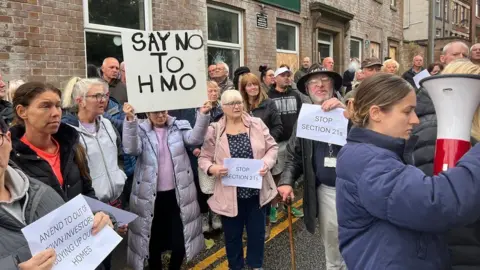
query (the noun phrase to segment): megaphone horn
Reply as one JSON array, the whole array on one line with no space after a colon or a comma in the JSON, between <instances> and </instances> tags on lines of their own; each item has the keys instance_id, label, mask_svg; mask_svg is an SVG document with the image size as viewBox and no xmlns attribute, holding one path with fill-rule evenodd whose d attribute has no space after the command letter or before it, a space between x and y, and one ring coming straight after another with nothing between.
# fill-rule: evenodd
<instances>
[{"instance_id":1,"label":"megaphone horn","mask_svg":"<svg viewBox=\"0 0 480 270\"><path fill-rule=\"evenodd\" d=\"M446 74L428 77L420 81L420 85L427 91L433 103L436 112L437 120L437 135L434 162L434 173L435 175L452 167L454 167L459 160L471 147L470 138L472 122L474 114L480 102L480 75L456 74Z\"/></svg>"}]
</instances>

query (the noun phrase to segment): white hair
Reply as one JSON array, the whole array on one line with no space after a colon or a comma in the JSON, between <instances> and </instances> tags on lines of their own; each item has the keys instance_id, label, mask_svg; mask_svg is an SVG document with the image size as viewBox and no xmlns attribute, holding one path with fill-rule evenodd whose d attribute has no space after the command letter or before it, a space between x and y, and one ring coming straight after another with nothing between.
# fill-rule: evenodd
<instances>
[{"instance_id":1,"label":"white hair","mask_svg":"<svg viewBox=\"0 0 480 270\"><path fill-rule=\"evenodd\" d=\"M442 55L446 55L448 51L453 44L459 43L467 49L467 51L470 51L468 47L464 42L460 41L453 41L449 43L444 46L442 50Z\"/></svg>"},{"instance_id":2,"label":"white hair","mask_svg":"<svg viewBox=\"0 0 480 270\"><path fill-rule=\"evenodd\" d=\"M476 45L480 45L480 43L476 43L472 45L469 51L471 52L469 53L471 53L473 49Z\"/></svg>"},{"instance_id":3,"label":"white hair","mask_svg":"<svg viewBox=\"0 0 480 270\"><path fill-rule=\"evenodd\" d=\"M19 87L25 83L23 80L13 80L8 82L8 87L5 98L7 101L11 102L13 101L13 97L15 92L18 88Z\"/></svg>"},{"instance_id":4,"label":"white hair","mask_svg":"<svg viewBox=\"0 0 480 270\"><path fill-rule=\"evenodd\" d=\"M85 98L88 92L92 86L102 86L104 89L105 94L110 90L108 84L104 81L96 78L94 79L82 79L78 77L73 77L67 84L64 90L63 98L62 103L62 108L72 108L76 106L76 102L77 98Z\"/></svg>"},{"instance_id":5,"label":"white hair","mask_svg":"<svg viewBox=\"0 0 480 270\"><path fill-rule=\"evenodd\" d=\"M227 73L229 73L229 66L224 62L218 62L216 63L217 65L220 64L224 65L224 67Z\"/></svg>"},{"instance_id":6,"label":"white hair","mask_svg":"<svg viewBox=\"0 0 480 270\"><path fill-rule=\"evenodd\" d=\"M242 96L238 90L226 90L221 96L221 103L222 105L236 100L244 102Z\"/></svg>"}]
</instances>

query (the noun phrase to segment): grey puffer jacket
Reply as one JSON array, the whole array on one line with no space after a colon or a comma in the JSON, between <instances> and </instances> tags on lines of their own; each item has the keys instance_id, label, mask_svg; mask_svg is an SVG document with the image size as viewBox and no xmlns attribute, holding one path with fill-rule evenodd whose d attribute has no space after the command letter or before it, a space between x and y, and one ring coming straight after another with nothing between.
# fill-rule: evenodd
<instances>
[{"instance_id":1,"label":"grey puffer jacket","mask_svg":"<svg viewBox=\"0 0 480 270\"><path fill-rule=\"evenodd\" d=\"M16 263L18 258L18 262L23 262L28 260L32 257L27 242L21 231L26 225L15 218L7 211L2 207L0 207L0 269L5 270L18 270ZM7 169L11 173L13 168L18 175L25 181L22 189L27 189L26 194L22 203L23 217L27 225L32 223L64 204L63 199L50 187L32 178L29 178L12 163L8 164L14 166ZM19 183L16 188L21 188Z\"/></svg>"},{"instance_id":2,"label":"grey puffer jacket","mask_svg":"<svg viewBox=\"0 0 480 270\"><path fill-rule=\"evenodd\" d=\"M145 262L149 255L149 240L153 218L155 201L157 190L158 165L157 156L158 143L155 131L149 119L139 124L138 120L130 121L124 121L123 130L123 144L124 152L138 157L135 169L130 204L130 210L139 216L135 221L129 224L128 253L127 263L136 270L143 270ZM187 261L192 260L197 254L201 252L205 245L203 236L200 210L197 200L197 194L192 171L185 145L201 145L207 132L210 116L198 113L195 126L193 130L187 120L178 120L170 115L167 121L167 140L174 166L176 198L180 209L184 236Z\"/></svg>"}]
</instances>

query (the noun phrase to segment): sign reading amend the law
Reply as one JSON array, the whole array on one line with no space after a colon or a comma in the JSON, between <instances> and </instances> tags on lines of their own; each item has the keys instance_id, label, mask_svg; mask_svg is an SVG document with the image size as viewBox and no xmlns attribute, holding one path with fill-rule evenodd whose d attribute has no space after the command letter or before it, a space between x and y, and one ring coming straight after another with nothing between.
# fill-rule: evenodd
<instances>
[{"instance_id":1,"label":"sign reading amend the law","mask_svg":"<svg viewBox=\"0 0 480 270\"><path fill-rule=\"evenodd\" d=\"M126 66L127 91L129 103L134 107L137 113L201 107L207 99L206 84L206 73L204 43L202 32L198 30L186 30L184 31L128 31L122 32L122 44L124 59Z\"/></svg>"}]
</instances>

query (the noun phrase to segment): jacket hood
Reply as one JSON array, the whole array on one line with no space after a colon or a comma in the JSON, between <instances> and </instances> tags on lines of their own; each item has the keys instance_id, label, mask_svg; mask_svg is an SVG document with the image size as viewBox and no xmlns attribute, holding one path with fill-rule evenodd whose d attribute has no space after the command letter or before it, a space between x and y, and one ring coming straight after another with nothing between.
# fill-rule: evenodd
<instances>
[{"instance_id":1,"label":"jacket hood","mask_svg":"<svg viewBox=\"0 0 480 270\"><path fill-rule=\"evenodd\" d=\"M417 91L417 105L415 109L415 111L418 117L421 117L426 115L435 114L435 109L432 101L427 92L422 88L421 89Z\"/></svg>"},{"instance_id":2,"label":"jacket hood","mask_svg":"<svg viewBox=\"0 0 480 270\"><path fill-rule=\"evenodd\" d=\"M28 177L24 173L19 170L17 170L10 166L8 166L5 173L5 185L8 189L11 195L11 199L6 203L12 203L21 199L26 196L29 188L29 184Z\"/></svg>"},{"instance_id":3,"label":"jacket hood","mask_svg":"<svg viewBox=\"0 0 480 270\"><path fill-rule=\"evenodd\" d=\"M381 148L389 150L395 153L399 157L407 164L414 164L413 155L413 151L418 138L417 136L411 136L409 140L398 138L391 137L374 131L366 128L353 127L348 134L347 138L347 142L360 143L371 144Z\"/></svg>"},{"instance_id":4,"label":"jacket hood","mask_svg":"<svg viewBox=\"0 0 480 270\"><path fill-rule=\"evenodd\" d=\"M65 147L69 149L73 148L76 143L77 143L79 136L78 132L73 128L64 123L60 123L60 126L56 134L51 135L59 144L62 148ZM27 154L36 155L36 153L28 146L19 140L25 135L25 127L22 125L15 125L10 128L11 135L12 139L12 145L13 149L12 153L15 152L19 154Z\"/></svg>"}]
</instances>

